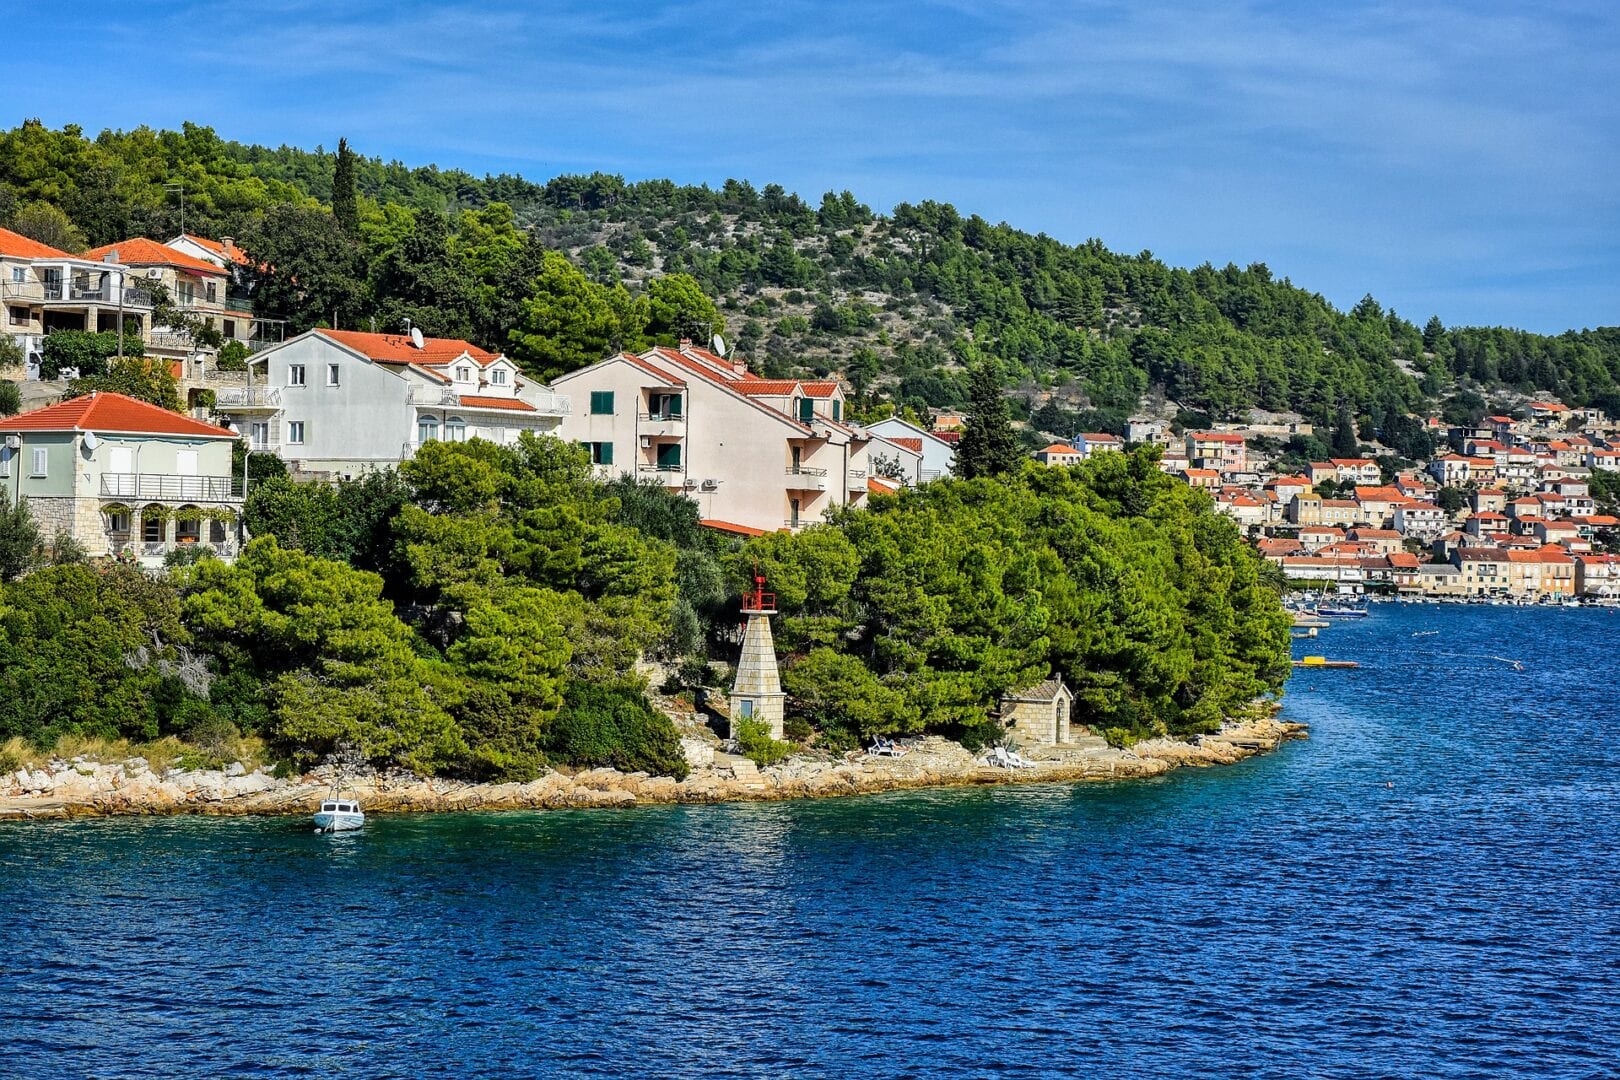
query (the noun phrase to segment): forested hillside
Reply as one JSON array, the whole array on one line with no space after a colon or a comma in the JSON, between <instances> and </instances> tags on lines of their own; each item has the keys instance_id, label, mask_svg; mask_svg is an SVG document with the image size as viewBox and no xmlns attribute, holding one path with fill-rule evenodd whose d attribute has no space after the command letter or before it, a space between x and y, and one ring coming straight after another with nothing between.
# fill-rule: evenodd
<instances>
[{"instance_id":1,"label":"forested hillside","mask_svg":"<svg viewBox=\"0 0 1620 1080\"><path fill-rule=\"evenodd\" d=\"M965 399L965 361L993 357L1027 402L1048 390L1085 425L1114 430L1147 394L1220 417L1253 408L1297 412L1324 425L1346 414L1375 418L1435 407L1457 391L1552 392L1572 404L1597 404L1620 416L1620 328L1551 335L1412 322L1367 297L1347 313L1260 266L1170 268L1147 252L1121 256L1093 240L1074 247L925 201L878 216L845 191L808 202L780 188L732 180L717 189L596 174L536 182L376 160L333 152L244 146L188 123L181 132L105 132L96 137L27 123L0 136L0 224L64 248L87 247L139 234L167 238L184 228L203 235L231 236L274 270L260 286L259 306L300 328L336 318L344 326L398 327L407 316L429 333L460 334L507 351L539 375L574 366L613 348L722 329L754 367L772 377L840 372L860 395L904 405L953 408Z\"/></svg>"}]
</instances>

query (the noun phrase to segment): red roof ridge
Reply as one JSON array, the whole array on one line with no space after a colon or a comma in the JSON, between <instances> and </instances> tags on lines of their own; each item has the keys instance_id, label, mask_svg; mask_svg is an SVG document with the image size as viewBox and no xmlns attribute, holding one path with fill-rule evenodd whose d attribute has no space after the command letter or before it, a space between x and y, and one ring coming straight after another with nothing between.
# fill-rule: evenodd
<instances>
[{"instance_id":1,"label":"red roof ridge","mask_svg":"<svg viewBox=\"0 0 1620 1080\"><path fill-rule=\"evenodd\" d=\"M126 434L175 435L216 438L238 438L236 432L121 394L101 390L0 421L0 431L17 432L93 431Z\"/></svg>"},{"instance_id":2,"label":"red roof ridge","mask_svg":"<svg viewBox=\"0 0 1620 1080\"><path fill-rule=\"evenodd\" d=\"M130 239L92 249L81 254L78 258L94 261L116 252L116 264L126 266L138 266L159 265L176 267L190 272L218 276L227 276L228 272L215 264L178 251L163 244L145 237L136 237Z\"/></svg>"},{"instance_id":3,"label":"red roof ridge","mask_svg":"<svg viewBox=\"0 0 1620 1080\"><path fill-rule=\"evenodd\" d=\"M60 250L8 229L0 228L0 256L31 259L60 258L75 258L70 253Z\"/></svg>"}]
</instances>

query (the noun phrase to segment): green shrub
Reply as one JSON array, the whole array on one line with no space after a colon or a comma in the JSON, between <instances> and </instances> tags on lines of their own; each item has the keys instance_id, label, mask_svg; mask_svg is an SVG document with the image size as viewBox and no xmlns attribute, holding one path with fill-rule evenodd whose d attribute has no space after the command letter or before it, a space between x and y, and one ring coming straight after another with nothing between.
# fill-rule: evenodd
<instances>
[{"instance_id":1,"label":"green shrub","mask_svg":"<svg viewBox=\"0 0 1620 1080\"><path fill-rule=\"evenodd\" d=\"M220 371L245 371L247 367L247 360L250 353L246 345L239 340L228 340L220 347L215 364L216 369Z\"/></svg>"},{"instance_id":2,"label":"green shrub","mask_svg":"<svg viewBox=\"0 0 1620 1080\"><path fill-rule=\"evenodd\" d=\"M16 383L9 380L0 380L0 416L12 416L21 411L22 402L20 389Z\"/></svg>"},{"instance_id":3,"label":"green shrub","mask_svg":"<svg viewBox=\"0 0 1620 1080\"><path fill-rule=\"evenodd\" d=\"M788 716L784 722L784 734L787 739L802 745L808 742L814 734L814 729L808 720L801 716Z\"/></svg>"},{"instance_id":4,"label":"green shrub","mask_svg":"<svg viewBox=\"0 0 1620 1080\"><path fill-rule=\"evenodd\" d=\"M651 708L641 693L575 683L569 689L548 741L548 749L560 760L576 765L605 766L628 772L641 771L683 779L690 770L679 743L679 737L669 719Z\"/></svg>"},{"instance_id":5,"label":"green shrub","mask_svg":"<svg viewBox=\"0 0 1620 1080\"><path fill-rule=\"evenodd\" d=\"M172 568L192 565L206 558L213 557L216 553L214 548L205 544L186 544L172 548L165 553L163 565L167 568Z\"/></svg>"},{"instance_id":6,"label":"green shrub","mask_svg":"<svg viewBox=\"0 0 1620 1080\"><path fill-rule=\"evenodd\" d=\"M793 745L771 738L769 727L763 720L747 719L738 722L736 739L740 752L762 768L786 759L794 749Z\"/></svg>"},{"instance_id":7,"label":"green shrub","mask_svg":"<svg viewBox=\"0 0 1620 1080\"><path fill-rule=\"evenodd\" d=\"M997 722L986 719L962 726L956 740L965 748L975 753L992 747L1002 742L1006 735L1005 729Z\"/></svg>"}]
</instances>

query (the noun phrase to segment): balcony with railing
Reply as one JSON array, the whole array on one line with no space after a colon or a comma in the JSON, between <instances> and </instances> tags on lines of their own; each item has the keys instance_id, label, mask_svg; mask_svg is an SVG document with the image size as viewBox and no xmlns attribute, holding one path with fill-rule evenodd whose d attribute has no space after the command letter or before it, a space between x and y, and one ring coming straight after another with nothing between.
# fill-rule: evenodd
<instances>
[{"instance_id":1,"label":"balcony with railing","mask_svg":"<svg viewBox=\"0 0 1620 1080\"><path fill-rule=\"evenodd\" d=\"M222 502L239 501L242 496L240 479L232 476L200 476L154 473L102 473L100 484L100 495L104 498L112 498L174 502L197 501Z\"/></svg>"},{"instance_id":2,"label":"balcony with railing","mask_svg":"<svg viewBox=\"0 0 1620 1080\"><path fill-rule=\"evenodd\" d=\"M658 412L638 412L638 434L654 438L683 438L686 434L686 421L682 413Z\"/></svg>"},{"instance_id":3,"label":"balcony with railing","mask_svg":"<svg viewBox=\"0 0 1620 1080\"><path fill-rule=\"evenodd\" d=\"M216 399L216 407L222 409L277 409L281 406L279 387L252 386L250 387L223 387L215 389Z\"/></svg>"},{"instance_id":4,"label":"balcony with railing","mask_svg":"<svg viewBox=\"0 0 1620 1080\"><path fill-rule=\"evenodd\" d=\"M800 465L788 467L786 471L787 487L792 490L809 491L826 491L828 486L828 469Z\"/></svg>"}]
</instances>

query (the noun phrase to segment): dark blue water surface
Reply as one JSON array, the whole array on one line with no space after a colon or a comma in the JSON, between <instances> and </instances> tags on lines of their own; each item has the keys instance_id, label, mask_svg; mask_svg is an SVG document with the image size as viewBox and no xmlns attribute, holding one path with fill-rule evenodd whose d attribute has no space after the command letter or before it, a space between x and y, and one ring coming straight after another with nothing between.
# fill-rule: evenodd
<instances>
[{"instance_id":1,"label":"dark blue water surface","mask_svg":"<svg viewBox=\"0 0 1620 1080\"><path fill-rule=\"evenodd\" d=\"M933 792L823 802L558 813L374 817L360 836L317 837L293 820L167 819L0 825L0 1076L918 1075L1046 1074L1293 1077L1616 1076L1620 1045L1620 876L1615 672L1620 616L1594 611L1384 607L1363 624L1338 624L1307 648L1367 665L1295 678L1286 714L1312 724L1313 739L1229 769L1179 772L1159 781Z\"/></svg>"}]
</instances>

